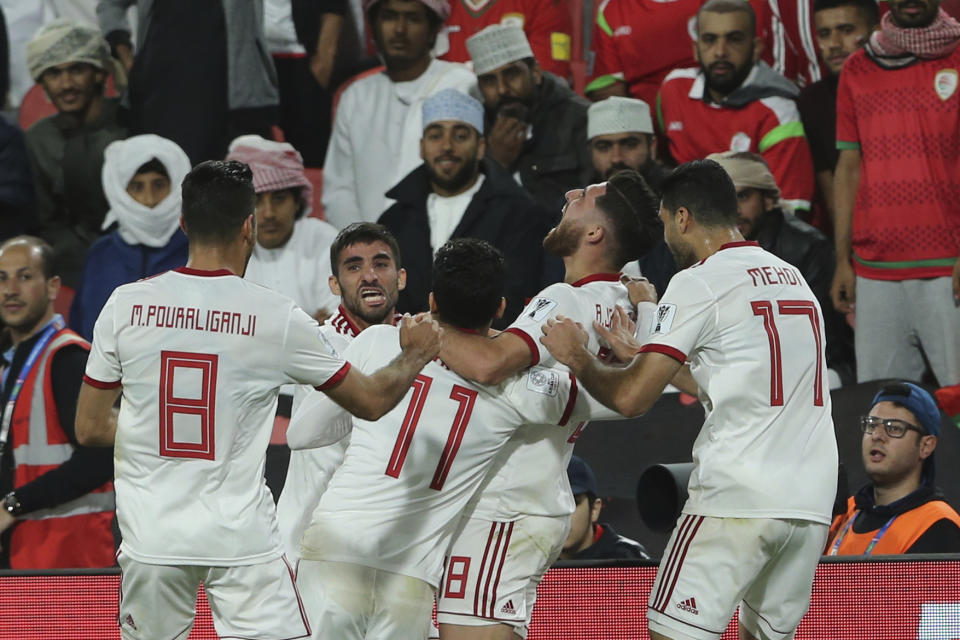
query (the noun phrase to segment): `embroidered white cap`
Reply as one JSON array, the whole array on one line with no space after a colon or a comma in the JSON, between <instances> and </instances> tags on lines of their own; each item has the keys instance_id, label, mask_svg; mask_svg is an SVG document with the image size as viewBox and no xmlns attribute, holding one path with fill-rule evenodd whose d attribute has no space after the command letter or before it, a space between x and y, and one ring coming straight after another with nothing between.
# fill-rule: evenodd
<instances>
[{"instance_id":1,"label":"embroidered white cap","mask_svg":"<svg viewBox=\"0 0 960 640\"><path fill-rule=\"evenodd\" d=\"M474 70L477 75L482 75L507 64L534 56L526 36L522 28L515 25L494 24L487 27L470 37L465 42L472 61Z\"/></svg>"},{"instance_id":2,"label":"embroidered white cap","mask_svg":"<svg viewBox=\"0 0 960 640\"><path fill-rule=\"evenodd\" d=\"M605 135L634 132L654 134L650 108L648 104L641 99L613 96L592 104L588 109L587 138L591 139L599 135Z\"/></svg>"}]
</instances>

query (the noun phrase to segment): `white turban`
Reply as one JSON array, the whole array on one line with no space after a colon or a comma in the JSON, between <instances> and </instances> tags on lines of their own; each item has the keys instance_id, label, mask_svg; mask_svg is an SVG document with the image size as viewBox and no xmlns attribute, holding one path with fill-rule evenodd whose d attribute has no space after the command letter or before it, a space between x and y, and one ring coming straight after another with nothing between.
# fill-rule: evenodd
<instances>
[{"instance_id":1,"label":"white turban","mask_svg":"<svg viewBox=\"0 0 960 640\"><path fill-rule=\"evenodd\" d=\"M181 213L181 183L191 169L190 159L176 143L151 133L109 143L105 150L101 176L103 189L110 206L102 227L106 229L114 222L118 222L118 230L123 240L129 244L161 247L167 244L179 225ZM156 158L166 169L171 185L170 194L154 207L148 207L136 201L127 191L127 186L140 167Z\"/></svg>"},{"instance_id":2,"label":"white turban","mask_svg":"<svg viewBox=\"0 0 960 640\"><path fill-rule=\"evenodd\" d=\"M599 135L607 135L634 132L654 134L649 105L641 99L613 96L593 104L588 108L587 117L588 121L587 130L587 138L591 139Z\"/></svg>"},{"instance_id":3,"label":"white turban","mask_svg":"<svg viewBox=\"0 0 960 640\"><path fill-rule=\"evenodd\" d=\"M91 25L64 19L58 19L42 27L26 45L27 64L31 77L38 83L42 74L49 68L63 64L75 62L87 63L110 73L115 69L108 45L97 28Z\"/></svg>"},{"instance_id":4,"label":"white turban","mask_svg":"<svg viewBox=\"0 0 960 640\"><path fill-rule=\"evenodd\" d=\"M510 25L492 24L466 39L466 45L472 61L474 72L478 75L482 75L507 64L534 56L526 36L522 28L516 25Z\"/></svg>"}]
</instances>

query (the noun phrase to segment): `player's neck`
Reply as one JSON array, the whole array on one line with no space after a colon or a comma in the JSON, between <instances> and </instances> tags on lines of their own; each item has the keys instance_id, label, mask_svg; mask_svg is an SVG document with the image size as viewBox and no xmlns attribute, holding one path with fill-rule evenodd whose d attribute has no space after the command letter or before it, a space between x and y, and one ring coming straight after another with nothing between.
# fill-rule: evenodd
<instances>
[{"instance_id":1,"label":"player's neck","mask_svg":"<svg viewBox=\"0 0 960 640\"><path fill-rule=\"evenodd\" d=\"M228 270L234 274L242 277L245 271L248 257L241 247L233 245L224 246L212 245L191 245L189 251L189 257L186 267L202 271L209 271Z\"/></svg>"},{"instance_id":2,"label":"player's neck","mask_svg":"<svg viewBox=\"0 0 960 640\"><path fill-rule=\"evenodd\" d=\"M694 244L694 249L697 259L701 261L709 257L718 251L725 245L734 242L743 242L744 238L736 227L726 227L713 230L702 229L700 236Z\"/></svg>"},{"instance_id":3,"label":"player's neck","mask_svg":"<svg viewBox=\"0 0 960 640\"><path fill-rule=\"evenodd\" d=\"M347 319L355 326L358 332L361 332L373 325L352 312L345 305L341 303L340 308L342 313L346 315ZM391 325L394 324L394 318L396 314L395 308L391 308L388 313L379 324Z\"/></svg>"},{"instance_id":4,"label":"player's neck","mask_svg":"<svg viewBox=\"0 0 960 640\"><path fill-rule=\"evenodd\" d=\"M564 283L571 284L589 276L602 273L619 273L619 269L615 268L604 259L590 258L585 259L575 254L575 255L564 258L565 274Z\"/></svg>"},{"instance_id":5,"label":"player's neck","mask_svg":"<svg viewBox=\"0 0 960 640\"><path fill-rule=\"evenodd\" d=\"M874 484L874 497L876 505L889 505L907 496L917 490L920 485L920 470L915 471L899 481L883 486Z\"/></svg>"}]
</instances>

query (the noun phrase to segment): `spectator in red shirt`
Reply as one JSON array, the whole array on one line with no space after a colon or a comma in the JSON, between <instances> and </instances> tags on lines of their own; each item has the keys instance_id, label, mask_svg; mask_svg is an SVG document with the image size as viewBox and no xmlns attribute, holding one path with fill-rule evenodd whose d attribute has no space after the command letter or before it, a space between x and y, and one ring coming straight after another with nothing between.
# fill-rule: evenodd
<instances>
[{"instance_id":1,"label":"spectator in red shirt","mask_svg":"<svg viewBox=\"0 0 960 640\"><path fill-rule=\"evenodd\" d=\"M960 148L960 24L939 8L940 0L895 0L864 48L848 57L840 77L837 107L837 147L840 151L835 178L835 239L837 266L831 291L834 304L841 312L858 311L855 339L858 381L893 378L920 381L928 363L941 387L960 383Z\"/></svg>"}]
</instances>

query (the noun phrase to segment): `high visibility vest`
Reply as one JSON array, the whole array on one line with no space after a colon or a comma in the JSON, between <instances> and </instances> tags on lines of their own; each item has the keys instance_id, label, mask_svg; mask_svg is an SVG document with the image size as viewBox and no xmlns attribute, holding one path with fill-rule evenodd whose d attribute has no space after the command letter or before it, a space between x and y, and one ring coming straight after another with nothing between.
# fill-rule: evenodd
<instances>
[{"instance_id":1,"label":"high visibility vest","mask_svg":"<svg viewBox=\"0 0 960 640\"><path fill-rule=\"evenodd\" d=\"M11 569L33 569L107 567L115 565L114 540L111 524L115 507L113 483L108 482L93 491L57 506L32 512L19 517L11 535L10 559ZM78 345L89 351L90 344L69 329L63 329L54 335L25 380L13 411L9 442L13 448L15 489L30 482L67 461L75 450L62 428L53 393L51 367L54 354L67 345Z\"/></svg>"},{"instance_id":2,"label":"high visibility vest","mask_svg":"<svg viewBox=\"0 0 960 640\"><path fill-rule=\"evenodd\" d=\"M875 545L870 555L880 555L903 554L937 521L947 519L960 526L960 515L943 500L933 500L897 516ZM877 530L857 534L851 526L843 537L836 555L862 555L876 534ZM859 513L854 498L849 497L847 512L835 518L831 528L826 550L828 554L848 521Z\"/></svg>"}]
</instances>

